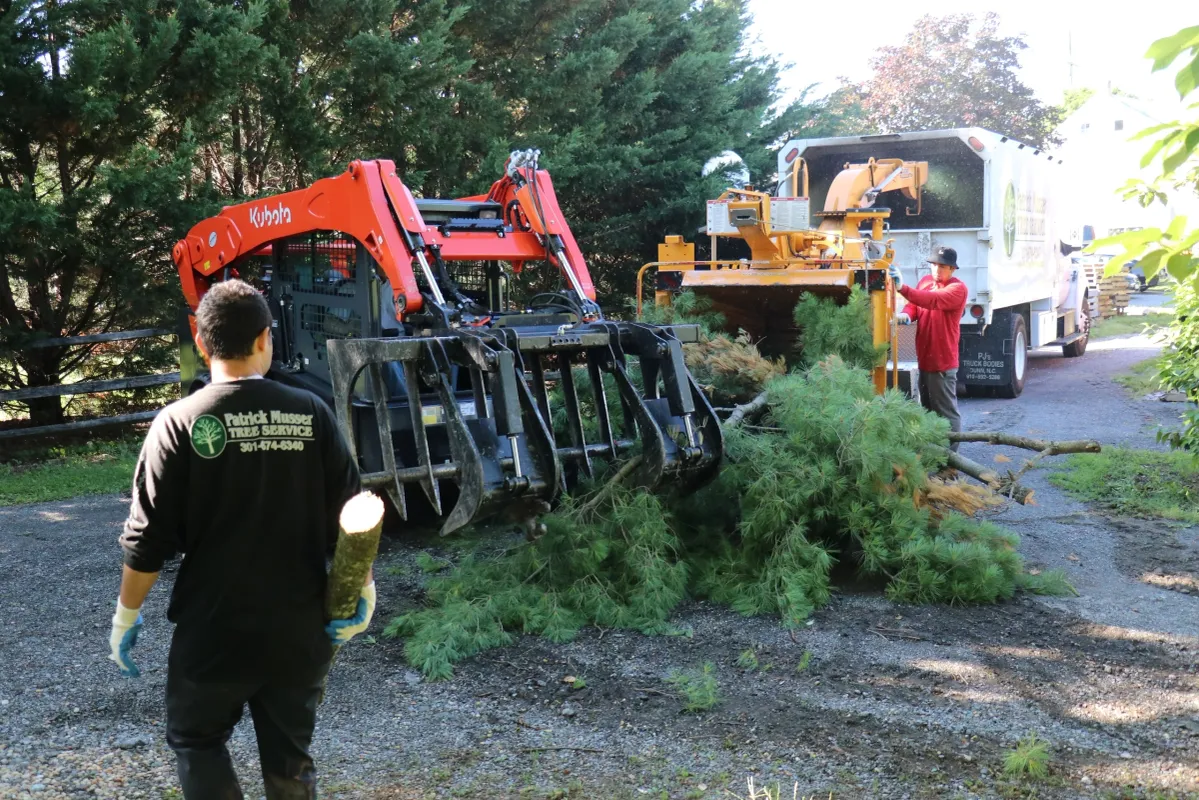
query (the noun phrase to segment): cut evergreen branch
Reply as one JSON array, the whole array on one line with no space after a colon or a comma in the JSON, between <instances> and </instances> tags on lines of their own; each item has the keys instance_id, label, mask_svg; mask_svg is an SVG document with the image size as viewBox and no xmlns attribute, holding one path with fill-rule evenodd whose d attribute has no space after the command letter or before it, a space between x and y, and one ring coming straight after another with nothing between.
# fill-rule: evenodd
<instances>
[{"instance_id":1,"label":"cut evergreen branch","mask_svg":"<svg viewBox=\"0 0 1199 800\"><path fill-rule=\"evenodd\" d=\"M770 379L786 373L786 365L783 359L770 359L763 357L749 335L742 330L733 335L722 331L726 324L723 316L711 310L712 300L687 291L674 298L672 305L667 307L652 307L643 310L642 319L657 324L690 323L700 327L699 342L684 345L686 366L696 381L717 406L727 406L743 403L755 396Z\"/></svg>"},{"instance_id":2,"label":"cut evergreen branch","mask_svg":"<svg viewBox=\"0 0 1199 800\"><path fill-rule=\"evenodd\" d=\"M764 390L748 403L736 406L733 411L723 424L724 429L729 430L756 418L766 411L768 395Z\"/></svg>"},{"instance_id":3,"label":"cut evergreen branch","mask_svg":"<svg viewBox=\"0 0 1199 800\"><path fill-rule=\"evenodd\" d=\"M1040 779L1048 776L1051 757L1048 743L1032 732L1020 741L1014 749L1005 755L1004 762L1004 773L1011 777L1028 777Z\"/></svg>"},{"instance_id":4,"label":"cut evergreen branch","mask_svg":"<svg viewBox=\"0 0 1199 800\"><path fill-rule=\"evenodd\" d=\"M1018 447L1043 453L1050 451L1047 455L1067 454L1089 452L1100 452L1102 448L1099 442L1092 440L1079 440L1051 441L1000 432L950 432L948 437L951 442L978 442L996 445L1004 445Z\"/></svg>"},{"instance_id":5,"label":"cut evergreen branch","mask_svg":"<svg viewBox=\"0 0 1199 800\"><path fill-rule=\"evenodd\" d=\"M669 616L686 596L704 597L745 614L778 614L788 626L798 625L830 599L830 573L836 560L850 561L861 575L879 581L893 599L914 602L982 603L1011 597L1024 570L1013 534L930 504L928 473L942 466L948 424L897 393L875 396L869 374L832 356L810 370L773 379L766 388L762 425L784 431L763 436L734 427L727 432L727 464L710 486L684 499L634 490L621 478L631 461L544 518L546 533L533 542L521 543L496 561L467 556L459 565L428 579L428 606L392 621L386 633L404 636L407 658L431 677L449 677L456 662L527 632L566 642L587 624L670 633Z\"/></svg>"},{"instance_id":6,"label":"cut evergreen branch","mask_svg":"<svg viewBox=\"0 0 1199 800\"><path fill-rule=\"evenodd\" d=\"M715 677L714 665L710 662L706 662L697 669L683 671L675 670L665 681L677 690L684 703L684 711L689 712L707 711L716 706L721 700L718 681Z\"/></svg>"},{"instance_id":7,"label":"cut evergreen branch","mask_svg":"<svg viewBox=\"0 0 1199 800\"><path fill-rule=\"evenodd\" d=\"M812 366L831 355L837 356L850 365L869 371L881 364L886 356L889 344L875 345L873 339L869 294L854 285L847 303L839 304L833 299L810 294L802 295L795 308L793 318L800 331L800 346L799 361L805 366Z\"/></svg>"},{"instance_id":8,"label":"cut evergreen branch","mask_svg":"<svg viewBox=\"0 0 1199 800\"><path fill-rule=\"evenodd\" d=\"M798 626L830 599L832 567L839 561L850 564L860 576L876 581L895 600L923 603L991 603L1010 597L1019 589L1052 591L1050 576L1027 581L1014 534L962 515L992 503L985 489L969 491L927 477L946 463L949 424L897 392L875 395L869 372L832 353L802 372L773 377L725 422L726 461L716 481L688 497L644 492L633 487L636 458L599 475L543 519L545 533L490 560L468 555L457 566L427 578L427 606L392 620L384 633L404 637L406 658L431 678L449 678L455 663L524 634L538 634L557 642L569 641L584 625L638 630L650 634L673 633L669 617L686 597L705 598L747 615L778 615L788 627ZM868 306L859 302L853 309L864 328ZM862 348L849 337L850 351Z\"/></svg>"}]
</instances>

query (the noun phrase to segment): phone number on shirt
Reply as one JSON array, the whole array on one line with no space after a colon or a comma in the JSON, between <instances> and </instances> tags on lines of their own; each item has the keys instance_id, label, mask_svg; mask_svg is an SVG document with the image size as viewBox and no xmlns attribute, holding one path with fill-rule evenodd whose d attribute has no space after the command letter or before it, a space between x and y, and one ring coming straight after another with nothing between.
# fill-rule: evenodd
<instances>
[{"instance_id":1,"label":"phone number on shirt","mask_svg":"<svg viewBox=\"0 0 1199 800\"><path fill-rule=\"evenodd\" d=\"M259 440L261 441L241 442L240 447L242 453L269 451L303 451L305 442L296 440Z\"/></svg>"}]
</instances>

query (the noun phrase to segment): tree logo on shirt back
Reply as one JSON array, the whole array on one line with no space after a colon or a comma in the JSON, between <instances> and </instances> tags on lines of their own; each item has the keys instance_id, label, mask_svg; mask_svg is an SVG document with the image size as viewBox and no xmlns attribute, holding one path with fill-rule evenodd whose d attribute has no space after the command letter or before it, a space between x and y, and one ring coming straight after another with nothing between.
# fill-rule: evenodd
<instances>
[{"instance_id":1,"label":"tree logo on shirt back","mask_svg":"<svg viewBox=\"0 0 1199 800\"><path fill-rule=\"evenodd\" d=\"M196 453L203 458L214 458L220 455L225 448L227 440L226 430L221 420L212 415L202 415L193 422L190 433L191 444Z\"/></svg>"}]
</instances>

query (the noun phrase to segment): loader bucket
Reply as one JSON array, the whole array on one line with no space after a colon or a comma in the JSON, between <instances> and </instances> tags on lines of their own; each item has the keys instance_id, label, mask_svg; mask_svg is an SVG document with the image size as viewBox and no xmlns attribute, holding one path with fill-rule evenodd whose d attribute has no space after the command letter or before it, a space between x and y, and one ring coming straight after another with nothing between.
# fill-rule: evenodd
<instances>
[{"instance_id":1,"label":"loader bucket","mask_svg":"<svg viewBox=\"0 0 1199 800\"><path fill-rule=\"evenodd\" d=\"M385 488L399 513L407 520L411 503L406 490L415 483L442 523L443 536L474 521L513 509L543 509L577 478L591 475L595 459L613 460L639 452L638 484L649 488L665 480L695 489L716 475L723 449L718 418L683 364L682 342L698 339L696 326L658 327L636 323L521 324L521 314L487 328L454 330L415 338L356 338L329 340L328 353L334 408L352 449L364 465L363 486ZM585 419L583 403L590 403L594 419ZM561 400L551 400L550 384L560 390ZM631 371L631 359L638 361L639 371Z\"/></svg>"}]
</instances>

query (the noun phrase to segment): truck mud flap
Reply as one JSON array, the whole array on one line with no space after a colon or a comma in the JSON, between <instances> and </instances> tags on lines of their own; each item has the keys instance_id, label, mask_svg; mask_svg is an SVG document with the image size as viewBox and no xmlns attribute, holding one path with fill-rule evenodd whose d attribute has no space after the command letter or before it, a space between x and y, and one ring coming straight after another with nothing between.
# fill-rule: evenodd
<instances>
[{"instance_id":1,"label":"truck mud flap","mask_svg":"<svg viewBox=\"0 0 1199 800\"><path fill-rule=\"evenodd\" d=\"M979 326L962 326L959 344L959 365L957 379L959 383L972 387L998 387L1006 384L1010 379L1012 351L1011 324L1011 311L995 311L991 323L981 331L976 330Z\"/></svg>"}]
</instances>

